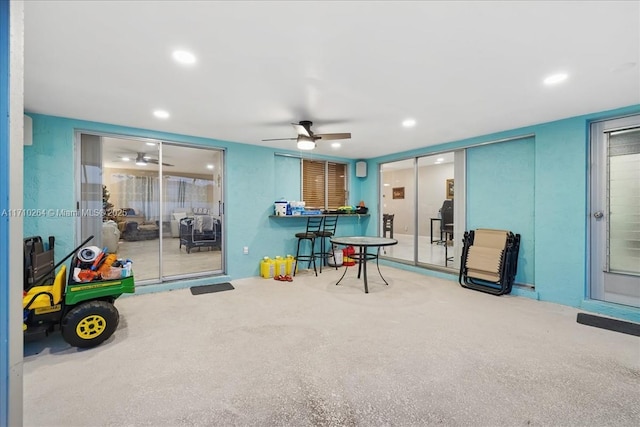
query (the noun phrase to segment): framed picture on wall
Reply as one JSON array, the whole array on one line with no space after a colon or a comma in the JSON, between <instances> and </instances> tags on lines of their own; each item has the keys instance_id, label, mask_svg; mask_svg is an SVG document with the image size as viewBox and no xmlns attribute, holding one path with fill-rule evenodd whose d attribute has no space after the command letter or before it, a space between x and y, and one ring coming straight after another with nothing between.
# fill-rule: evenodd
<instances>
[{"instance_id":1,"label":"framed picture on wall","mask_svg":"<svg viewBox=\"0 0 640 427\"><path fill-rule=\"evenodd\" d=\"M446 182L446 199L453 199L454 197L454 179L447 179Z\"/></svg>"},{"instance_id":2,"label":"framed picture on wall","mask_svg":"<svg viewBox=\"0 0 640 427\"><path fill-rule=\"evenodd\" d=\"M392 198L395 199L404 199L404 187L397 187L392 189Z\"/></svg>"}]
</instances>

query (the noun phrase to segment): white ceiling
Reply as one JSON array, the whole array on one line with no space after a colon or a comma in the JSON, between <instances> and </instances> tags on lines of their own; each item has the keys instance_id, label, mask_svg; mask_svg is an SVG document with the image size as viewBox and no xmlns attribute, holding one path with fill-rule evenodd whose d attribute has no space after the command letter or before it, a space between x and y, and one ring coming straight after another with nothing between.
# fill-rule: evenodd
<instances>
[{"instance_id":1,"label":"white ceiling","mask_svg":"<svg viewBox=\"0 0 640 427\"><path fill-rule=\"evenodd\" d=\"M25 1L25 110L32 112L295 150L295 141L261 142L264 138L295 137L291 121L312 120L315 132L352 132L339 150L319 140L316 153L352 158L368 158L553 120L640 103L640 1L533 1L529 2L433 1L350 2L202 1L29 1ZM178 66L171 58L173 49L188 49L198 57L195 66ZM570 74L567 81L551 88L542 84L544 77L560 71ZM166 109L172 116L164 121L154 118L153 109ZM418 122L413 129L402 128L401 121L410 117Z\"/></svg>"}]
</instances>

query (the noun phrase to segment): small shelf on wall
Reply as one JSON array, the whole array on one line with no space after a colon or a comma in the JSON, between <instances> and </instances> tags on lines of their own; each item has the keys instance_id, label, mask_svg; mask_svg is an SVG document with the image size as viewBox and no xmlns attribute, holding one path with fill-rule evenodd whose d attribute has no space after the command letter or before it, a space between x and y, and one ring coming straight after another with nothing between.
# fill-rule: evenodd
<instances>
[{"instance_id":1,"label":"small shelf on wall","mask_svg":"<svg viewBox=\"0 0 640 427\"><path fill-rule=\"evenodd\" d=\"M270 218L299 218L316 217L320 217L333 216L337 215L342 218L347 217L369 217L370 215L369 213L365 214L352 213L348 214L331 214L309 215L269 215Z\"/></svg>"}]
</instances>

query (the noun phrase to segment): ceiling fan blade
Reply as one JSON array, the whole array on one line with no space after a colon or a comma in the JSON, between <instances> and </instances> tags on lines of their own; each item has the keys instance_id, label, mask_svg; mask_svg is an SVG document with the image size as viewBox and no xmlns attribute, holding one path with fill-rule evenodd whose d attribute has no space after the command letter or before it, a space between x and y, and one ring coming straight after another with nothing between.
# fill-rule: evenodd
<instances>
[{"instance_id":1,"label":"ceiling fan blade","mask_svg":"<svg viewBox=\"0 0 640 427\"><path fill-rule=\"evenodd\" d=\"M323 134L315 134L314 137L319 139L326 140L350 139L351 137L351 133L327 133Z\"/></svg>"},{"instance_id":2,"label":"ceiling fan blade","mask_svg":"<svg viewBox=\"0 0 640 427\"><path fill-rule=\"evenodd\" d=\"M262 141L272 141L289 140L297 140L297 138L275 138L273 139L262 139Z\"/></svg>"},{"instance_id":3,"label":"ceiling fan blade","mask_svg":"<svg viewBox=\"0 0 640 427\"><path fill-rule=\"evenodd\" d=\"M292 123L292 125L296 131L299 136L303 136L310 137L314 134L310 131L310 122L303 122L296 124L297 123ZM307 124L307 126L304 125Z\"/></svg>"},{"instance_id":4,"label":"ceiling fan blade","mask_svg":"<svg viewBox=\"0 0 640 427\"><path fill-rule=\"evenodd\" d=\"M144 160L148 163L157 164L155 165L159 164L159 160L157 159L149 158ZM165 166L171 167L174 166L173 164L165 163L163 161L162 165Z\"/></svg>"}]
</instances>

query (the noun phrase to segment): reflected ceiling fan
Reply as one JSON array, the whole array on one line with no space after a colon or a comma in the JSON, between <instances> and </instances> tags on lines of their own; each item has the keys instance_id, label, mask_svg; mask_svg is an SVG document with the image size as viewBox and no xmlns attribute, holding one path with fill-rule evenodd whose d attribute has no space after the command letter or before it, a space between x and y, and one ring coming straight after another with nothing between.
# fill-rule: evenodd
<instances>
[{"instance_id":1,"label":"reflected ceiling fan","mask_svg":"<svg viewBox=\"0 0 640 427\"><path fill-rule=\"evenodd\" d=\"M147 154L142 152L137 152L135 156L135 164L139 166L145 166L148 164L159 164L159 160L154 158ZM124 155L119 157L119 161L126 161L133 160L133 155ZM162 165L164 166L171 167L175 165L163 162Z\"/></svg>"},{"instance_id":2,"label":"reflected ceiling fan","mask_svg":"<svg viewBox=\"0 0 640 427\"><path fill-rule=\"evenodd\" d=\"M303 150L311 150L315 148L317 140L334 140L351 139L351 133L330 133L316 134L311 130L312 122L307 120L303 120L298 123L291 123L298 135L296 138L282 138L264 139L261 141L297 140L297 148Z\"/></svg>"},{"instance_id":3,"label":"reflected ceiling fan","mask_svg":"<svg viewBox=\"0 0 640 427\"><path fill-rule=\"evenodd\" d=\"M159 160L157 159L152 158L148 155L144 153L138 151L137 156L135 162L136 165L143 166L149 163L155 164L159 164ZM168 166L169 167L174 166L173 164L165 163L163 161L162 165L164 166Z\"/></svg>"}]
</instances>

